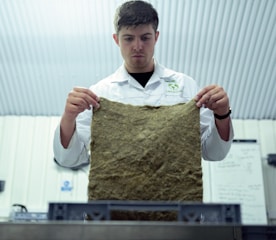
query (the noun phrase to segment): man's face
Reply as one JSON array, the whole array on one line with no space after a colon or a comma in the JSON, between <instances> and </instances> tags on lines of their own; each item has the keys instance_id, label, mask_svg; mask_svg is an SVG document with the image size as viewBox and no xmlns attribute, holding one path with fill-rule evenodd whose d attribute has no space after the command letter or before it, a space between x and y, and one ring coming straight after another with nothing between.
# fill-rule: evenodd
<instances>
[{"instance_id":1,"label":"man's face","mask_svg":"<svg viewBox=\"0 0 276 240\"><path fill-rule=\"evenodd\" d=\"M120 31L118 35L114 34L113 37L116 43L120 48L122 56L125 61L125 66L128 71L132 73L147 72L152 71L154 66L153 57L155 44L156 44L159 35L159 31L155 32L151 24L146 25L140 25L136 27L123 27Z\"/></svg>"}]
</instances>

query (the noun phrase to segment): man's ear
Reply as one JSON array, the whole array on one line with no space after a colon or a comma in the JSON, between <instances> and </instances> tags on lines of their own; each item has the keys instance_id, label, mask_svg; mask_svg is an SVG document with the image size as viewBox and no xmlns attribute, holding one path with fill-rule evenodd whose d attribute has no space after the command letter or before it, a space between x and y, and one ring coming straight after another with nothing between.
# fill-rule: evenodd
<instances>
[{"instance_id":1,"label":"man's ear","mask_svg":"<svg viewBox=\"0 0 276 240\"><path fill-rule=\"evenodd\" d=\"M113 36L113 38L116 44L119 46L119 40L118 35L114 33Z\"/></svg>"},{"instance_id":2,"label":"man's ear","mask_svg":"<svg viewBox=\"0 0 276 240\"><path fill-rule=\"evenodd\" d=\"M159 31L156 31L155 34L155 42L157 42L159 35Z\"/></svg>"}]
</instances>

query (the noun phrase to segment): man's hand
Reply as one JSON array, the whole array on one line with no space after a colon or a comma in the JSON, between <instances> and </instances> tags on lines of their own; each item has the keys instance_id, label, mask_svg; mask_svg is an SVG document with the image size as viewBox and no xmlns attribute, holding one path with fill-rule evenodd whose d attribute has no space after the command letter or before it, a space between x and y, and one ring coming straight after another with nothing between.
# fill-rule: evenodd
<instances>
[{"instance_id":1,"label":"man's hand","mask_svg":"<svg viewBox=\"0 0 276 240\"><path fill-rule=\"evenodd\" d=\"M195 97L196 105L199 107L203 106L208 108L214 112L216 114L221 116L226 115L229 111L229 99L227 94L222 87L215 85L211 85L202 89ZM230 118L228 117L222 120L215 119L215 121L216 127L220 136L223 140L227 141L229 140L230 132Z\"/></svg>"},{"instance_id":2,"label":"man's hand","mask_svg":"<svg viewBox=\"0 0 276 240\"><path fill-rule=\"evenodd\" d=\"M93 92L86 88L79 87L75 87L68 95L65 108L64 114L63 116L68 118L69 119L75 119L79 113L80 113L87 109L91 109L91 105L92 106L96 108L99 108L99 99Z\"/></svg>"},{"instance_id":3,"label":"man's hand","mask_svg":"<svg viewBox=\"0 0 276 240\"><path fill-rule=\"evenodd\" d=\"M68 95L66 102L64 113L61 119L60 126L60 134L61 142L64 148L67 148L74 133L76 124L76 119L77 115L87 109L91 109L91 106L98 108L100 107L99 102L100 100L98 96L93 93L93 92L86 88L79 87L75 87Z\"/></svg>"},{"instance_id":4,"label":"man's hand","mask_svg":"<svg viewBox=\"0 0 276 240\"><path fill-rule=\"evenodd\" d=\"M215 85L211 85L202 89L195 97L196 105L199 107L203 106L208 108L218 115L224 115L228 113L229 109L229 99L227 94L222 87Z\"/></svg>"}]
</instances>

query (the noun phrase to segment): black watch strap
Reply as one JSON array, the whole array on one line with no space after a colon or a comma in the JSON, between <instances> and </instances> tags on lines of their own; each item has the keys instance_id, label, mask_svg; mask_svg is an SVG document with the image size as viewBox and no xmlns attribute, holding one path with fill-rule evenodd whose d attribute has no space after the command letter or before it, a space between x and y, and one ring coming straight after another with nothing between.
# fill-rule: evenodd
<instances>
[{"instance_id":1,"label":"black watch strap","mask_svg":"<svg viewBox=\"0 0 276 240\"><path fill-rule=\"evenodd\" d=\"M229 110L227 114L223 115L219 115L214 113L215 118L221 120L226 118L229 117L232 111L230 107Z\"/></svg>"}]
</instances>

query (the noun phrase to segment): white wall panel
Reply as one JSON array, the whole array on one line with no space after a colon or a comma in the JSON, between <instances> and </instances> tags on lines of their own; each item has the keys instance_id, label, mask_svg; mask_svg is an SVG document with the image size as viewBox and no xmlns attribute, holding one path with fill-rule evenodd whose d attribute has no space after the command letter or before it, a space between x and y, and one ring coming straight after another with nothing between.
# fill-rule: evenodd
<instances>
[{"instance_id":1,"label":"white wall panel","mask_svg":"<svg viewBox=\"0 0 276 240\"><path fill-rule=\"evenodd\" d=\"M0 216L8 216L12 204L17 203L27 206L30 210L37 211L46 211L48 206L48 201L87 201L88 167L79 171L73 171L59 167L54 163L53 159L52 142L54 131L59 121L59 117L35 117L25 116L21 117L11 116L0 117L0 179L6 181L4 192L0 193ZM70 192L62 192L60 189L64 180L68 180L73 183L73 190Z\"/></svg>"},{"instance_id":2,"label":"white wall panel","mask_svg":"<svg viewBox=\"0 0 276 240\"><path fill-rule=\"evenodd\" d=\"M17 203L23 204L31 211L47 211L48 201L87 201L87 196L88 175L89 167L78 171L74 171L58 167L53 161L52 143L54 131L59 121L60 117L37 117L23 116L21 117L13 116L0 117L0 180L6 180L5 191L0 193L0 217L7 217L12 204ZM267 164L265 158L268 153L276 153L276 122L271 120L264 120L260 121L254 120L233 120L236 139L251 138L257 139L260 144L261 148L267 207L271 218L276 219L276 195L275 191L276 173L276 168ZM68 192L61 191L62 184L64 180L68 180L72 184L73 190Z\"/></svg>"},{"instance_id":3,"label":"white wall panel","mask_svg":"<svg viewBox=\"0 0 276 240\"><path fill-rule=\"evenodd\" d=\"M276 177L276 167L272 167L267 164L266 165L266 161L263 161L264 182L266 187L266 197L267 207L269 211L269 217L275 219L275 224L276 222L276 193L275 189ZM261 121L259 125L259 130L262 134L260 136L260 142L262 143L261 148L263 158L264 158L270 153L276 153L276 121L272 121L266 120L265 121Z\"/></svg>"}]
</instances>

